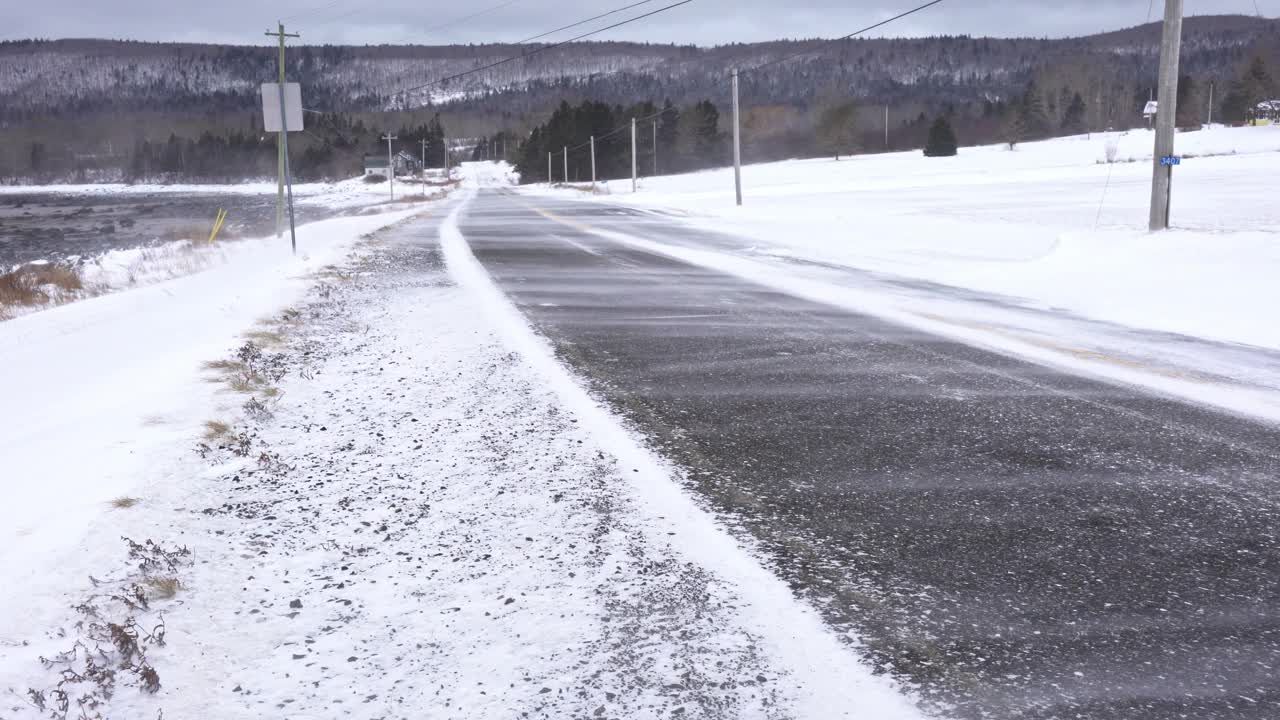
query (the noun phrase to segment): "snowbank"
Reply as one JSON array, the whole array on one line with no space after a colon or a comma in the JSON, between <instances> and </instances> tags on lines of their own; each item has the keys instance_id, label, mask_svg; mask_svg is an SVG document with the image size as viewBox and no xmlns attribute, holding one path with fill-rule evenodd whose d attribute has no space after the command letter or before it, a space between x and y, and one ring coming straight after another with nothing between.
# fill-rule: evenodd
<instances>
[{"instance_id":1,"label":"snowbank","mask_svg":"<svg viewBox=\"0 0 1280 720\"><path fill-rule=\"evenodd\" d=\"M288 303L308 286L307 275L341 258L362 235L422 211L416 208L382 215L325 220L298 229L299 256L292 256L287 240L246 241L227 253L224 263L187 276L49 309L0 323L0 391L6 410L0 417L0 457L4 457L6 496L0 507L0 587L0 637L12 637L13 625L33 623L31 596L67 580L63 572L82 563L66 563L63 555L84 553L75 547L87 523L107 510L109 501L125 494L158 465L174 445L189 445L206 419L212 390L201 378L201 363L222 356L257 320Z\"/></svg>"}]
</instances>

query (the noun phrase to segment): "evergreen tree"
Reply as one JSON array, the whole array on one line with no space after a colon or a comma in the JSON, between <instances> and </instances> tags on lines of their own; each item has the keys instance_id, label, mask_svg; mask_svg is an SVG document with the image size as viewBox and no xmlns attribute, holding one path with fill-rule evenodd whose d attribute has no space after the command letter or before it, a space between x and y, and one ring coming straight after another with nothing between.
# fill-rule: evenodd
<instances>
[{"instance_id":1,"label":"evergreen tree","mask_svg":"<svg viewBox=\"0 0 1280 720\"><path fill-rule=\"evenodd\" d=\"M1234 81L1223 102L1223 118L1230 122L1254 121L1257 104L1272 97L1276 92L1276 85L1265 62L1261 56L1255 56L1241 77Z\"/></svg>"},{"instance_id":2,"label":"evergreen tree","mask_svg":"<svg viewBox=\"0 0 1280 720\"><path fill-rule=\"evenodd\" d=\"M1086 114L1087 108L1081 94L1076 92L1066 107L1061 127L1066 134L1080 134L1087 130Z\"/></svg>"},{"instance_id":3,"label":"evergreen tree","mask_svg":"<svg viewBox=\"0 0 1280 720\"><path fill-rule=\"evenodd\" d=\"M824 150L838 161L841 154L852 154L855 149L857 107L852 100L833 100L826 104L819 116L817 131L819 143Z\"/></svg>"},{"instance_id":4,"label":"evergreen tree","mask_svg":"<svg viewBox=\"0 0 1280 720\"><path fill-rule=\"evenodd\" d=\"M679 113L669 98L664 103L663 111L659 118L658 133L659 159L659 172L667 172L677 166L673 160L677 148L678 134Z\"/></svg>"},{"instance_id":5,"label":"evergreen tree","mask_svg":"<svg viewBox=\"0 0 1280 720\"><path fill-rule=\"evenodd\" d=\"M930 129L928 142L923 153L928 157L948 157L957 155L958 151L956 137L948 118L944 115L937 118Z\"/></svg>"},{"instance_id":6,"label":"evergreen tree","mask_svg":"<svg viewBox=\"0 0 1280 720\"><path fill-rule=\"evenodd\" d=\"M1050 126L1049 119L1041 92L1033 79L1028 85L1020 101L1018 109L1024 135L1031 139L1040 139L1048 136Z\"/></svg>"}]
</instances>

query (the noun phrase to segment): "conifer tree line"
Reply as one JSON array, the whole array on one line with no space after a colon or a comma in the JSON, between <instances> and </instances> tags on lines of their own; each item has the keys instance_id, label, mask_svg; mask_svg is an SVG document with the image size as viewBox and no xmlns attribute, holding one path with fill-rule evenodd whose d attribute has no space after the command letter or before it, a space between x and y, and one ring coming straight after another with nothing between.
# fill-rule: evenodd
<instances>
[{"instance_id":1,"label":"conifer tree line","mask_svg":"<svg viewBox=\"0 0 1280 720\"><path fill-rule=\"evenodd\" d=\"M546 122L534 128L520 144L516 154L516 166L524 183L547 181L547 155L553 153L552 180L561 181L564 172L563 149L572 148L568 158L569 181L588 181L592 178L590 147L578 147L595 137L596 177L602 180L631 177L631 120L645 118L637 127L636 160L642 174L649 175L653 172L655 150L657 157L657 169L660 174L682 172L723 165L728 146L728 136L720 127L720 112L712 101L703 100L685 108L678 108L668 99L660 109L650 100L626 107L587 100L574 107L563 101Z\"/></svg>"},{"instance_id":2,"label":"conifer tree line","mask_svg":"<svg viewBox=\"0 0 1280 720\"><path fill-rule=\"evenodd\" d=\"M89 150L56 146L40 139L26 143L19 154L9 154L11 167L0 161L0 182L18 177L39 181L46 180L152 182L235 182L250 178L274 177L277 171L277 134L257 130L257 115L250 115L249 128L235 127L229 130L203 129L193 137L170 132L167 138L159 141L137 136L132 143L99 144ZM313 181L345 179L362 173L365 155L386 156L386 143L379 138L388 131L398 137L392 149L407 152L415 158L423 157L423 139L427 167L441 167L444 163L446 132L439 114L414 125L367 124L361 117L339 113L308 114L306 132L290 133L290 166L296 180Z\"/></svg>"}]
</instances>

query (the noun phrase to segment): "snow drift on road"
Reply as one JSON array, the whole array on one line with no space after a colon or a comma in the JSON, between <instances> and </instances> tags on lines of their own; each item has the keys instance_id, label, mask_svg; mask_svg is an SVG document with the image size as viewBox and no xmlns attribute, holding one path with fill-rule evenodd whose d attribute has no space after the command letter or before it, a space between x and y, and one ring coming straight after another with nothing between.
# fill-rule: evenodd
<instances>
[{"instance_id":1,"label":"snow drift on road","mask_svg":"<svg viewBox=\"0 0 1280 720\"><path fill-rule=\"evenodd\" d=\"M734 207L732 169L643 179L640 192L631 195L628 181L608 183L609 201L672 212L697 226L752 239L750 254L764 258L817 260L1017 297L1040 306L1125 325L1280 350L1280 325L1270 316L1280 303L1280 285L1274 282L1280 254L1275 228L1280 225L1280 206L1274 191L1280 176L1280 127L1219 128L1179 134L1176 147L1187 159L1175 172L1171 233L1147 234L1153 134L1145 131L1077 136L1021 145L962 148L957 158L926 158L918 152L749 165L743 168L745 207ZM551 191L565 197L583 197L575 191Z\"/></svg>"}]
</instances>

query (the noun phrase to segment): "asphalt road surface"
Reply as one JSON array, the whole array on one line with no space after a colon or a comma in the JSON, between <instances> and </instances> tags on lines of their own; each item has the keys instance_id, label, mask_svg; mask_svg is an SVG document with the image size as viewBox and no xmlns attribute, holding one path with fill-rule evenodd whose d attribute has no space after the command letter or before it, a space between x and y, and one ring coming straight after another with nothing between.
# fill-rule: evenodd
<instances>
[{"instance_id":1,"label":"asphalt road surface","mask_svg":"<svg viewBox=\"0 0 1280 720\"><path fill-rule=\"evenodd\" d=\"M1137 719L1280 717L1280 429L1136 390L1085 379L857 314L805 301L591 234L583 226L605 226L661 242L690 242L682 225L600 203L562 202L486 190L470 205L462 231L486 269L571 366L687 473L691 488L763 549L776 571L816 604L835 627L857 632L872 663L916 684L925 704L955 717Z\"/></svg>"}]
</instances>

